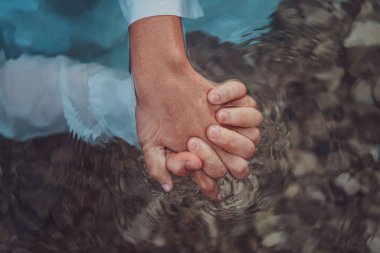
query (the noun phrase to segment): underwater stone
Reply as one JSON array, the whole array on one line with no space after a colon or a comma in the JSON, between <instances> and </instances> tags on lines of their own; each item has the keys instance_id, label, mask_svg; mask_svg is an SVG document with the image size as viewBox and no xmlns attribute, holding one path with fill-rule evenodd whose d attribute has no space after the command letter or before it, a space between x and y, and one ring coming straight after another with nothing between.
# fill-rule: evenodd
<instances>
[{"instance_id":1,"label":"underwater stone","mask_svg":"<svg viewBox=\"0 0 380 253\"><path fill-rule=\"evenodd\" d=\"M285 243L287 241L286 237L287 238L286 234L283 232L273 232L265 237L262 243L266 247L271 247L275 246L279 244Z\"/></svg>"},{"instance_id":2,"label":"underwater stone","mask_svg":"<svg viewBox=\"0 0 380 253\"><path fill-rule=\"evenodd\" d=\"M355 0L345 1L347 16L338 8L342 1L324 0L289 0L283 5L284 13L280 13L275 35L286 35L283 40L275 37L257 49L243 49L250 54L250 66L244 65L239 50L231 45L221 47L215 39L200 33L188 36L192 42L188 44L194 64L206 76L217 82L231 76L243 78L253 95L257 93L266 115L267 124L263 131L263 140L254 159L252 171L257 175L259 186L258 195L265 197L243 212L228 213L227 220L218 220L201 207L202 219L193 218L197 212L186 214L158 205L144 191L145 181L129 182L130 174L124 174L130 169L144 167L136 161L128 161L128 155L114 156L110 154L129 153L123 149L105 149L97 156L104 157L103 152L108 155L103 159L92 159L93 155L88 153L90 165L100 170L104 164L122 174L111 180L103 181L103 173L78 173L77 168L80 164L79 153L72 152L77 165L63 164L65 153L58 150L67 147L71 151L71 143L54 142L54 136L43 145L33 148L28 144L0 144L10 155L0 154L0 165L6 175L11 165L19 169L14 188L28 184L24 179L31 161L38 161L35 174L51 185L69 185L52 216L57 226L48 231L50 236L35 239L38 245L51 239L63 227L71 228L66 215L82 221L81 214L77 219L74 210L81 210L78 203L71 201L66 206L66 194L81 199L85 192L89 192L90 210L95 211L96 222L100 229L97 242L93 236L96 232L89 222L78 222L75 242L65 234L54 239L51 246L73 249L84 248L86 239L92 239L95 252L134 251L127 246L134 235L148 244L152 241L151 249L142 252L197 252L208 249L219 252L328 252L341 251L345 249L350 252L369 252L378 246L378 223L380 215L378 188L380 181L379 162L373 165L364 157L373 149L378 158L379 150L374 148L378 134L379 110L372 105L360 103L354 99L354 86L364 79L370 86L376 84L373 95L380 100L380 86L374 80L378 80L380 72L378 46L368 47L363 46L345 48L342 44L351 32L352 21L365 22L374 12L371 0ZM340 15L339 21L334 17L332 27L303 25L308 17L300 15L297 9L301 5L303 13L320 16L313 5L329 6L332 1L336 10L328 10ZM344 189L334 182L343 173L354 170L355 183L360 184L360 194L348 197ZM23 198L29 209L43 217L44 213L36 206L49 207L46 202L32 202L47 195L34 193L35 199ZM108 203L107 196L118 200L118 216L125 218L124 223L107 218L116 215L104 208L102 203ZM289 80L298 81L298 97L290 97L286 100L281 97ZM374 223L371 229L363 233L354 226L348 231L347 224L369 221ZM177 199L190 193L186 184L180 184L181 191L177 190L165 197ZM9 217L13 207L12 201L4 205L0 196L0 212ZM97 185L88 183L89 188L78 188L69 178L84 181L96 180ZM10 235L16 237L24 232L5 224ZM286 106L294 108L293 119L281 111ZM323 136L317 129L323 123L331 129ZM172 250L153 248L163 246L162 235ZM329 114L343 108L338 121ZM112 189L112 195L99 195L104 187ZM242 194L227 199L247 201ZM348 178L342 182L350 185L353 176L347 172ZM54 168L47 171L40 169L52 163ZM104 249L103 242L112 242L110 248ZM32 185L32 190L41 189L41 184ZM119 224L120 230L114 231L114 223ZM10 182L7 177L3 177L4 185ZM354 16L362 9L360 19ZM157 222L156 226L150 222L150 217ZM271 63L275 57L280 63ZM281 151L289 154L287 160ZM223 205L218 211L226 212ZM345 225L345 230L340 229L343 221ZM290 58L294 64L286 64ZM140 173L131 174L133 179ZM359 8L366 3L368 8ZM261 55L256 55L255 50L259 50ZM162 196L154 193L153 198ZM193 221L200 221L193 227ZM306 158L315 155L310 161ZM226 187L229 194L232 189Z\"/></svg>"},{"instance_id":3,"label":"underwater stone","mask_svg":"<svg viewBox=\"0 0 380 253\"><path fill-rule=\"evenodd\" d=\"M371 88L370 84L363 80L361 80L354 84L354 85L352 89L352 93L354 98L356 102L366 104L371 105L373 101L372 99L372 95Z\"/></svg>"},{"instance_id":4,"label":"underwater stone","mask_svg":"<svg viewBox=\"0 0 380 253\"><path fill-rule=\"evenodd\" d=\"M288 186L284 194L284 196L288 198L292 198L296 196L300 191L301 190L299 185L297 184L292 184Z\"/></svg>"},{"instance_id":5,"label":"underwater stone","mask_svg":"<svg viewBox=\"0 0 380 253\"><path fill-rule=\"evenodd\" d=\"M360 185L357 179L353 177L350 176L349 173L342 173L335 181L336 185L343 189L348 196L353 195L357 193L360 189Z\"/></svg>"},{"instance_id":6,"label":"underwater stone","mask_svg":"<svg viewBox=\"0 0 380 253\"><path fill-rule=\"evenodd\" d=\"M327 10L322 8L318 8L315 6L303 4L302 7L301 7L305 16L305 20L304 22L308 25L322 25L327 26L331 25L331 24L333 20L333 15Z\"/></svg>"},{"instance_id":7,"label":"underwater stone","mask_svg":"<svg viewBox=\"0 0 380 253\"><path fill-rule=\"evenodd\" d=\"M380 253L380 236L375 236L371 238L367 241L367 246L368 246L372 253Z\"/></svg>"},{"instance_id":8,"label":"underwater stone","mask_svg":"<svg viewBox=\"0 0 380 253\"><path fill-rule=\"evenodd\" d=\"M254 221L254 225L255 229L259 235L263 235L267 234L272 231L272 230L276 225L276 224L280 222L280 217L269 213L261 212L259 212L255 214Z\"/></svg>"},{"instance_id":9,"label":"underwater stone","mask_svg":"<svg viewBox=\"0 0 380 253\"><path fill-rule=\"evenodd\" d=\"M350 48L350 47L365 46L369 46L380 45L380 24L376 22L370 21L363 22L359 21L361 22L355 22L352 29L350 34L346 39L344 43L344 46Z\"/></svg>"},{"instance_id":10,"label":"underwater stone","mask_svg":"<svg viewBox=\"0 0 380 253\"><path fill-rule=\"evenodd\" d=\"M323 115L321 115L321 113L316 112L316 113L309 114L307 118L306 116L303 125L303 132L310 136L314 138L323 140L324 139L325 139L327 135L328 137L329 131L328 127L324 119Z\"/></svg>"},{"instance_id":11,"label":"underwater stone","mask_svg":"<svg viewBox=\"0 0 380 253\"><path fill-rule=\"evenodd\" d=\"M317 165L317 160L314 154L307 152L299 150L295 151L289 152L289 158L293 165L293 172L296 176L300 176L305 175L311 173L316 169Z\"/></svg>"},{"instance_id":12,"label":"underwater stone","mask_svg":"<svg viewBox=\"0 0 380 253\"><path fill-rule=\"evenodd\" d=\"M369 2L368 0L363 2L361 7L360 12L357 17L357 19L363 19L367 18L373 14L375 13L374 7L370 0Z\"/></svg>"},{"instance_id":13,"label":"underwater stone","mask_svg":"<svg viewBox=\"0 0 380 253\"><path fill-rule=\"evenodd\" d=\"M317 187L311 186L306 189L306 192L310 199L317 201L323 204L326 202L326 197L323 193L323 192L318 189Z\"/></svg>"},{"instance_id":14,"label":"underwater stone","mask_svg":"<svg viewBox=\"0 0 380 253\"><path fill-rule=\"evenodd\" d=\"M323 93L319 94L316 94L314 98L317 104L321 111L327 110L327 109L335 107L340 104L339 99L338 101L337 97L332 94L328 93Z\"/></svg>"}]
</instances>

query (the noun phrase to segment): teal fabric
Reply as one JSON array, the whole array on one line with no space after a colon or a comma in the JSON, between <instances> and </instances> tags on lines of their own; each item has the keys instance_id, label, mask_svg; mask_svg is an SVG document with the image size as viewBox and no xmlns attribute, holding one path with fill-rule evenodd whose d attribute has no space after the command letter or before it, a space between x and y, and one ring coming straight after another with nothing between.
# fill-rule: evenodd
<instances>
[{"instance_id":1,"label":"teal fabric","mask_svg":"<svg viewBox=\"0 0 380 253\"><path fill-rule=\"evenodd\" d=\"M9 51L8 55L15 57L22 53L37 54L43 54L49 56L60 54L67 54L72 58L85 62L97 62L112 67L125 69L129 68L128 27L117 0L0 0L0 25L4 46ZM185 19L184 24L186 31L200 30L204 32L218 37L223 41L238 43L244 41L241 36L257 28L263 27L269 23L268 18L278 5L281 0L241 0L237 1L221 0L199 0L200 4L204 10L205 16L197 20ZM11 50L12 46L19 48L15 52ZM257 32L255 36L261 34Z\"/></svg>"},{"instance_id":2,"label":"teal fabric","mask_svg":"<svg viewBox=\"0 0 380 253\"><path fill-rule=\"evenodd\" d=\"M6 57L3 56L3 63L0 67L3 73L0 85L0 102L0 134L19 141L66 131L72 132L76 137L95 143L106 141L114 137L121 138L138 147L135 116L135 108L136 102L133 79L129 71L128 29L117 0L81 0L77 1L33 0L14 1L11 5L8 0L0 0L0 20L1 44ZM58 93L60 94L54 98L62 104L61 110L52 105L48 114L41 115L39 96ZM50 80L50 84L41 79L44 75L57 76L57 80ZM66 122L53 120L65 116ZM39 124L43 121L49 122L50 127ZM48 63L52 68L43 68ZM23 101L15 98L24 97ZM27 128L21 126L27 124ZM28 75L23 78L16 78Z\"/></svg>"},{"instance_id":3,"label":"teal fabric","mask_svg":"<svg viewBox=\"0 0 380 253\"><path fill-rule=\"evenodd\" d=\"M4 0L0 0L0 24L2 41L7 57L16 58L23 54L54 56L61 54L67 55L71 58L79 60L82 62L98 62L108 66L117 68L128 69L129 64L128 35L128 28L124 17L121 11L117 0Z\"/></svg>"}]
</instances>

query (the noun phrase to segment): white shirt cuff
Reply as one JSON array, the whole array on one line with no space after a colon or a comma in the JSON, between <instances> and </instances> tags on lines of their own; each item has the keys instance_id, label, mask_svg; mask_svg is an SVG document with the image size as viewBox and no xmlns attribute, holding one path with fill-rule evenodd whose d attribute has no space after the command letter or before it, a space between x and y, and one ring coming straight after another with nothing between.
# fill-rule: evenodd
<instances>
[{"instance_id":1,"label":"white shirt cuff","mask_svg":"<svg viewBox=\"0 0 380 253\"><path fill-rule=\"evenodd\" d=\"M148 17L160 15L173 15L186 18L198 18L203 16L203 12L197 0L119 0L120 5L124 15L127 21L128 26L134 22L141 19Z\"/></svg>"}]
</instances>

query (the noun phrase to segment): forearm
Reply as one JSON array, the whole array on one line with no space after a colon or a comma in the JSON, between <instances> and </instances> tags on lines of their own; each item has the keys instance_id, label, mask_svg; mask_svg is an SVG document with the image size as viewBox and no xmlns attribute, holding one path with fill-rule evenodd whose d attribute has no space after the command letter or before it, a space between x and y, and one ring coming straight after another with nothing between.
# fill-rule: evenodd
<instances>
[{"instance_id":1,"label":"forearm","mask_svg":"<svg viewBox=\"0 0 380 253\"><path fill-rule=\"evenodd\" d=\"M140 20L131 25L130 30L130 40L131 52L132 70L136 83L136 89L139 90L147 88L154 89L154 85L160 82L154 82L159 73L162 77L166 72L176 73L180 73L188 70L192 68L187 58L186 54L181 23L181 18L174 16L158 16Z\"/></svg>"}]
</instances>

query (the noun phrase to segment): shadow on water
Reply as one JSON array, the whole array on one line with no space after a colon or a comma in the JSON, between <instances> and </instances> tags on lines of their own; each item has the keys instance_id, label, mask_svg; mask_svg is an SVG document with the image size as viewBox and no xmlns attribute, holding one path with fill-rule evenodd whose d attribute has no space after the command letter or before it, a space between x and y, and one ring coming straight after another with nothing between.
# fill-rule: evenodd
<instances>
[{"instance_id":1,"label":"shadow on water","mask_svg":"<svg viewBox=\"0 0 380 253\"><path fill-rule=\"evenodd\" d=\"M122 141L117 140L103 147L93 147L74 140L68 135L53 136L21 143L0 139L0 246L0 252L280 252L380 252L380 126L380 2L375 0L323 1L296 1L284 0L273 15L272 30L264 33L254 44L249 40L239 45L219 42L216 38L200 32L192 32L187 35L188 52L194 67L211 80L221 81L227 78L238 78L245 81L251 93L259 102L266 119L262 127L262 141L255 156L250 162L251 174L247 180L239 183L229 176L219 182L223 198L222 203L214 204L204 199L189 178L176 178L174 192L164 195L159 187L145 175L144 166L139 153Z\"/></svg>"}]
</instances>

